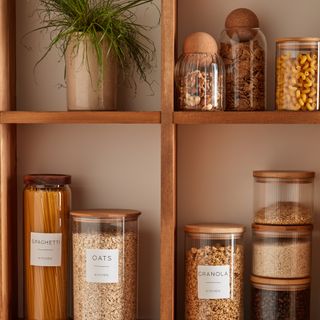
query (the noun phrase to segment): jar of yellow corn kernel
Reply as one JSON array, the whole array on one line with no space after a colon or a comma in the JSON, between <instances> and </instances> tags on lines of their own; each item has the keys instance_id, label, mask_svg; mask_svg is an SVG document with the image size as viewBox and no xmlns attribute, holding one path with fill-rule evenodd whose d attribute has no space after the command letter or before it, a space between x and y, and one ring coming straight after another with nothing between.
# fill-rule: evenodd
<instances>
[{"instance_id":1,"label":"jar of yellow corn kernel","mask_svg":"<svg viewBox=\"0 0 320 320\"><path fill-rule=\"evenodd\" d=\"M320 38L287 38L277 40L276 71L276 106L278 110L297 111L314 111L319 109L319 54Z\"/></svg>"}]
</instances>

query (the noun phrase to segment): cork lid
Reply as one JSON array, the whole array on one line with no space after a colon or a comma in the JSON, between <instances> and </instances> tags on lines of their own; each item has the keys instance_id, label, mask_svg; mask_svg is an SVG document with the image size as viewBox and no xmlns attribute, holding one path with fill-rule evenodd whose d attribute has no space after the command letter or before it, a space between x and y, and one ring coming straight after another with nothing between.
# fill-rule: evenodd
<instances>
[{"instance_id":1,"label":"cork lid","mask_svg":"<svg viewBox=\"0 0 320 320\"><path fill-rule=\"evenodd\" d=\"M137 219L141 213L142 212L134 210L128 209L89 209L85 210L74 210L70 212L71 216L76 218L95 219L127 219L131 220L133 219Z\"/></svg>"},{"instance_id":2,"label":"cork lid","mask_svg":"<svg viewBox=\"0 0 320 320\"><path fill-rule=\"evenodd\" d=\"M311 279L309 278L295 279L281 279L267 278L259 277L252 275L251 277L251 281L253 284L257 284L275 286L299 286L308 285L311 283Z\"/></svg>"},{"instance_id":3,"label":"cork lid","mask_svg":"<svg viewBox=\"0 0 320 320\"><path fill-rule=\"evenodd\" d=\"M225 22L225 26L227 29L236 28L258 28L259 26L259 21L257 15L252 11L246 8L240 8L233 10L227 17Z\"/></svg>"},{"instance_id":4,"label":"cork lid","mask_svg":"<svg viewBox=\"0 0 320 320\"><path fill-rule=\"evenodd\" d=\"M29 175L25 175L23 179L25 184L34 185L62 185L71 184L71 177L70 175L60 174L31 174Z\"/></svg>"},{"instance_id":5,"label":"cork lid","mask_svg":"<svg viewBox=\"0 0 320 320\"><path fill-rule=\"evenodd\" d=\"M184 41L183 50L184 53L203 53L216 54L218 51L218 46L216 41L210 34L203 32L196 32L188 35Z\"/></svg>"},{"instance_id":6,"label":"cork lid","mask_svg":"<svg viewBox=\"0 0 320 320\"><path fill-rule=\"evenodd\" d=\"M186 233L197 233L202 234L200 233L209 234L240 234L244 233L245 229L244 225L239 224L235 224L221 223L213 224L207 223L209 224L198 224L186 225L184 229Z\"/></svg>"},{"instance_id":7,"label":"cork lid","mask_svg":"<svg viewBox=\"0 0 320 320\"><path fill-rule=\"evenodd\" d=\"M261 237L270 238L276 237L283 238L295 238L301 236L311 236L312 231L314 226L310 225L292 225L288 226L284 225L278 226L280 225L270 225L252 224L252 228L253 232L254 232Z\"/></svg>"}]
</instances>

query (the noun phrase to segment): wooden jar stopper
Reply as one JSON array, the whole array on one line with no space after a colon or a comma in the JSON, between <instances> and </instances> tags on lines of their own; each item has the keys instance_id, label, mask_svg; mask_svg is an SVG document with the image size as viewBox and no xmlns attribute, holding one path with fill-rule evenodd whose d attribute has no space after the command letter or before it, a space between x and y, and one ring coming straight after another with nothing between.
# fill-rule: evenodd
<instances>
[{"instance_id":1,"label":"wooden jar stopper","mask_svg":"<svg viewBox=\"0 0 320 320\"><path fill-rule=\"evenodd\" d=\"M218 48L217 43L213 37L207 33L203 32L194 32L196 33L192 33L184 40L183 51L185 53L206 53L215 54L218 52Z\"/></svg>"}]
</instances>

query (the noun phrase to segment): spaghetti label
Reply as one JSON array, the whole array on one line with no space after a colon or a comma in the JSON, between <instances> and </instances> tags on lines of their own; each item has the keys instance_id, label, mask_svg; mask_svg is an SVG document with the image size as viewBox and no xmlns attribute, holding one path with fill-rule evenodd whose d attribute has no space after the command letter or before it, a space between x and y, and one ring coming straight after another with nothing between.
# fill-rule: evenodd
<instances>
[{"instance_id":1,"label":"spaghetti label","mask_svg":"<svg viewBox=\"0 0 320 320\"><path fill-rule=\"evenodd\" d=\"M119 249L86 249L86 281L92 283L118 283L119 279L118 271L119 267Z\"/></svg>"},{"instance_id":2,"label":"spaghetti label","mask_svg":"<svg viewBox=\"0 0 320 320\"><path fill-rule=\"evenodd\" d=\"M30 264L33 266L56 267L61 266L61 255L62 233L39 233L31 232L30 245Z\"/></svg>"}]
</instances>

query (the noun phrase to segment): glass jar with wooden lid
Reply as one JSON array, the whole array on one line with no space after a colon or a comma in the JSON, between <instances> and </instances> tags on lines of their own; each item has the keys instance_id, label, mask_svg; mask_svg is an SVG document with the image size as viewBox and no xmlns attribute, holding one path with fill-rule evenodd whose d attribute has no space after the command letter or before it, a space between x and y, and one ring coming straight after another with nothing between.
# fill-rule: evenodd
<instances>
[{"instance_id":1,"label":"glass jar with wooden lid","mask_svg":"<svg viewBox=\"0 0 320 320\"><path fill-rule=\"evenodd\" d=\"M73 264L73 284L74 318L78 320L85 319L95 320L104 319L108 314L108 319L123 320L137 320L137 270L138 248L138 219L140 212L135 210L119 209L102 209L100 210L83 210L71 212L72 222Z\"/></svg>"},{"instance_id":2,"label":"glass jar with wooden lid","mask_svg":"<svg viewBox=\"0 0 320 320\"><path fill-rule=\"evenodd\" d=\"M64 320L68 319L68 246L69 221L70 201L71 193L70 188L71 176L67 175L47 174L35 174L24 176L24 251L25 273L24 281L25 297L25 319L57 319Z\"/></svg>"},{"instance_id":3,"label":"glass jar with wooden lid","mask_svg":"<svg viewBox=\"0 0 320 320\"><path fill-rule=\"evenodd\" d=\"M253 234L253 244L252 271L253 275L264 277L288 279L293 278L301 278L310 277L311 273L311 259L312 237L312 225L294 226L274 226L253 224L252 228Z\"/></svg>"},{"instance_id":4,"label":"glass jar with wooden lid","mask_svg":"<svg viewBox=\"0 0 320 320\"><path fill-rule=\"evenodd\" d=\"M251 320L310 320L310 278L290 280L264 278L253 276L251 276L252 298L252 305Z\"/></svg>"},{"instance_id":5,"label":"glass jar with wooden lid","mask_svg":"<svg viewBox=\"0 0 320 320\"><path fill-rule=\"evenodd\" d=\"M319 110L319 54L320 38L281 38L276 41L276 106L278 110L297 111L312 111Z\"/></svg>"},{"instance_id":6,"label":"glass jar with wooden lid","mask_svg":"<svg viewBox=\"0 0 320 320\"><path fill-rule=\"evenodd\" d=\"M299 225L312 224L313 220L313 199L314 179L315 173L310 171L253 171L254 181L254 222L258 224L283 225Z\"/></svg>"},{"instance_id":7,"label":"glass jar with wooden lid","mask_svg":"<svg viewBox=\"0 0 320 320\"><path fill-rule=\"evenodd\" d=\"M244 249L242 241L245 226L236 224L196 224L185 226L185 319L200 320L209 318L213 320L230 319L243 319L243 280L244 258Z\"/></svg>"}]
</instances>

